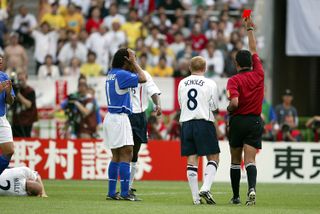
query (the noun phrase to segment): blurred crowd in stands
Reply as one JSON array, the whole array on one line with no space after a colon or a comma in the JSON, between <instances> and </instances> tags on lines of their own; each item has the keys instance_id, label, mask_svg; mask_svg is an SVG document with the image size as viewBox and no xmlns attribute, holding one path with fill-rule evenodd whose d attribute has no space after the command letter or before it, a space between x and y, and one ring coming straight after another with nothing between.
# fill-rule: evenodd
<instances>
[{"instance_id":1,"label":"blurred crowd in stands","mask_svg":"<svg viewBox=\"0 0 320 214\"><path fill-rule=\"evenodd\" d=\"M24 5L19 6L18 11L14 14L11 0L0 0L0 54L4 55L5 72L12 76L22 72L28 75L35 75L40 79L55 79L61 76L72 76L84 78L103 76L109 69L113 54L119 47L129 47L135 50L141 66L153 76L158 77L184 77L189 75L188 62L193 56L202 55L207 61L207 69L206 76L210 78L230 77L236 73L234 58L237 51L247 47L246 31L241 22L241 12L244 7L253 7L253 1L245 0L116 0L40 0L37 14L30 12L28 7ZM290 90L286 90L283 96L283 102L274 108L266 99L263 104L263 112L262 116L266 124L263 139L273 141L301 141L307 139L298 129L298 116L297 111L292 105L293 96ZM150 112L148 122L149 137L153 139L179 139L179 112L175 112L171 115L163 117L157 117ZM306 122L307 126L311 131L312 137L308 136L311 141L319 141L320 125L320 117L315 117ZM221 113L217 115L220 139L225 139L227 135L227 115ZM90 99L90 113L98 112L95 101ZM258 48L263 48L263 43L258 38ZM102 120L97 113L97 120L96 127ZM92 90L84 83L85 90ZM28 55L32 51L34 56ZM90 137L95 135L90 132ZM30 62L35 66L29 66Z\"/></svg>"},{"instance_id":2,"label":"blurred crowd in stands","mask_svg":"<svg viewBox=\"0 0 320 214\"><path fill-rule=\"evenodd\" d=\"M245 29L241 24L240 11L247 0L219 1L221 10L216 10L216 0L199 0L195 1L189 0L166 0L160 1L148 0L144 1L132 0L125 5L120 1L104 0L61 0L57 1L51 0L40 0L38 17L31 13L26 6L21 5L17 14L13 17L12 32L8 34L9 40L8 45L2 40L0 44L6 57L7 73L28 69L29 58L26 53L26 48L33 48L34 58L36 62L35 71L28 71L29 73L38 75L39 79L48 78L56 78L60 76L83 74L88 77L103 75L109 69L112 56L119 47L125 46L136 50L139 59L146 70L153 76L168 77L183 77L188 75L188 60L195 55L201 55L207 59L208 77L228 77L236 73L232 62L236 51L246 47ZM1 33L5 34L7 30L5 24ZM230 10L237 12L230 16Z\"/></svg>"}]
</instances>

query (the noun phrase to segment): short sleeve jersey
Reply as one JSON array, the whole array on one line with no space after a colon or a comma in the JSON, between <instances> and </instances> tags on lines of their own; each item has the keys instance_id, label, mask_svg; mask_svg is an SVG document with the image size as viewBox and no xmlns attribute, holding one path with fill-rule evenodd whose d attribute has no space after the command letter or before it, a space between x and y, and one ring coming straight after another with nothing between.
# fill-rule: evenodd
<instances>
[{"instance_id":1,"label":"short sleeve jersey","mask_svg":"<svg viewBox=\"0 0 320 214\"><path fill-rule=\"evenodd\" d=\"M148 72L144 71L144 73L146 76L147 81L144 83L140 83L139 82L138 87L132 89L132 94L131 94L133 110L133 113L140 113L146 111L147 107L148 109L149 99L150 97L155 94L161 94L160 90L159 89L153 80L151 76Z\"/></svg>"},{"instance_id":2,"label":"short sleeve jersey","mask_svg":"<svg viewBox=\"0 0 320 214\"><path fill-rule=\"evenodd\" d=\"M112 69L108 72L107 76L106 85L106 95L107 99L108 111L111 113L122 113L131 114L132 112L132 105L130 95L130 88L134 88L138 86L138 75L122 69Z\"/></svg>"},{"instance_id":3,"label":"short sleeve jersey","mask_svg":"<svg viewBox=\"0 0 320 214\"><path fill-rule=\"evenodd\" d=\"M214 121L214 116L212 112L218 109L218 89L216 84L214 81L204 77L204 76L195 75L191 75L187 77L180 81L178 88L178 98L179 104L181 109L180 122L185 122L187 121L201 119L209 121Z\"/></svg>"},{"instance_id":4,"label":"short sleeve jersey","mask_svg":"<svg viewBox=\"0 0 320 214\"><path fill-rule=\"evenodd\" d=\"M252 54L252 61L253 69L250 71L241 72L235 75L228 80L227 87L227 93L228 99L230 99L238 97L238 108L231 115L246 115L250 114L255 115L260 115L262 111L262 106L264 95L264 73L263 69L262 64L257 54Z\"/></svg>"}]
</instances>

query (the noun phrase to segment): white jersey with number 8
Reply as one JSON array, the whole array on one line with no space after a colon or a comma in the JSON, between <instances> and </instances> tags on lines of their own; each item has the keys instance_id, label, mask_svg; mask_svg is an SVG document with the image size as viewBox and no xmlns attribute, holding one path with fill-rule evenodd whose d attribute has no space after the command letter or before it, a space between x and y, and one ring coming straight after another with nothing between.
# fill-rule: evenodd
<instances>
[{"instance_id":1,"label":"white jersey with number 8","mask_svg":"<svg viewBox=\"0 0 320 214\"><path fill-rule=\"evenodd\" d=\"M187 77L180 81L178 88L178 98L179 104L181 109L180 122L184 122L199 119L203 119L209 121L214 121L213 111L218 110L218 91L216 83L214 81L199 75L191 75Z\"/></svg>"}]
</instances>

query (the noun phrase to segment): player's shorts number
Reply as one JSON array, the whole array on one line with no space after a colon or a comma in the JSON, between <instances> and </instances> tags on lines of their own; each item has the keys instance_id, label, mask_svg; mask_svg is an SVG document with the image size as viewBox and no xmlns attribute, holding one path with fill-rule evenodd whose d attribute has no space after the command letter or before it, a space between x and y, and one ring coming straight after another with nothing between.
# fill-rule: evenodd
<instances>
[{"instance_id":1,"label":"player's shorts number","mask_svg":"<svg viewBox=\"0 0 320 214\"><path fill-rule=\"evenodd\" d=\"M188 96L187 106L189 110L194 110L196 109L198 104L196 98L198 94L197 90L195 89L190 89L187 94Z\"/></svg>"}]
</instances>

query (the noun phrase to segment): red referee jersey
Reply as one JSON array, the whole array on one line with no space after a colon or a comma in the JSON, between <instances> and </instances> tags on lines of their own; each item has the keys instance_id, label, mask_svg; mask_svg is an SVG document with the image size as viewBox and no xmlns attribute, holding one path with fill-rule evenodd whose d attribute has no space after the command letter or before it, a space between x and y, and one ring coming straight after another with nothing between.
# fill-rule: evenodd
<instances>
[{"instance_id":1,"label":"red referee jersey","mask_svg":"<svg viewBox=\"0 0 320 214\"><path fill-rule=\"evenodd\" d=\"M253 67L252 71L241 72L235 75L228 80L227 87L227 93L228 99L231 99L237 97L239 102L238 107L231 115L246 115L251 114L256 115L260 115L262 110L262 106L264 95L264 73L263 69L262 64L257 54L252 54L252 63Z\"/></svg>"}]
</instances>

